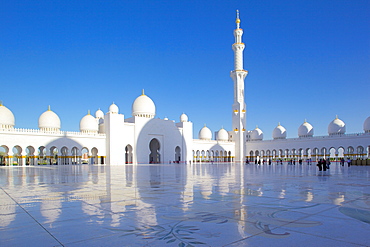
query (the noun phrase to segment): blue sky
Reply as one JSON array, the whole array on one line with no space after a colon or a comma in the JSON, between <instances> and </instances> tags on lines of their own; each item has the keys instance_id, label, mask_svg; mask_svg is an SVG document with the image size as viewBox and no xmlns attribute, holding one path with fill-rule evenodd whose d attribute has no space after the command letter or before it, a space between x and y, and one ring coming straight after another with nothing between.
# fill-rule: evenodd
<instances>
[{"instance_id":1,"label":"blue sky","mask_svg":"<svg viewBox=\"0 0 370 247\"><path fill-rule=\"evenodd\" d=\"M15 115L17 128L37 128L38 118L51 104L51 109L59 115L62 123L62 130L78 131L80 119L90 110L93 114L99 107L106 113L111 102L115 102L126 117L131 117L131 104L141 93L141 89L156 103L157 117L177 120L184 111L194 124L195 139L205 123L214 132L223 127L230 131L233 97L233 83L229 74L233 67L233 53L231 46L234 41L235 10L240 9L241 27L244 31L243 40L246 45L244 52L244 68L250 72L245 81L247 112L247 127L250 131L258 125L263 131L266 139L271 139L272 131L279 122L287 129L288 137L296 137L298 128L305 119L315 127L315 135L327 135L327 125L338 115L347 125L347 133L363 132L363 123L370 114L370 0L342 1L232 1L156 1L152 0L134 1L16 1L0 0L0 99Z\"/></svg>"}]
</instances>

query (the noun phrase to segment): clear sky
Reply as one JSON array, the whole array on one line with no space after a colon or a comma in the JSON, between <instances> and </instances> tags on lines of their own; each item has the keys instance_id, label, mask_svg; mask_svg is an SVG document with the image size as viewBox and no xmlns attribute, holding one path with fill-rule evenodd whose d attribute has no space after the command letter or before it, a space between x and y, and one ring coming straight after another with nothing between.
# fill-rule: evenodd
<instances>
[{"instance_id":1,"label":"clear sky","mask_svg":"<svg viewBox=\"0 0 370 247\"><path fill-rule=\"evenodd\" d=\"M370 114L370 1L366 0L260 1L207 0L167 1L144 0L140 1L98 1L94 0L78 1L57 0L53 1L13 1L0 0L0 99L15 115L17 128L37 128L39 116L51 105L51 109L59 115L62 123L62 130L79 131L79 120L90 110L93 114L99 107L106 113L111 102L115 102L126 117L131 117L131 105L143 90L156 103L157 117L177 120L184 111L194 124L195 139L205 123L214 132L223 127L230 131L233 97L233 82L229 74L233 67L233 52L230 46L234 43L235 14L236 8L240 10L241 26L244 31L243 40L246 45L244 52L244 68L250 72L245 81L247 112L247 129L252 131L257 126L264 131L265 139L271 139L272 131L279 122L287 129L288 137L297 137L297 129L306 120L314 126L315 135L327 135L327 125L337 116L347 124L347 133L363 132L363 123Z\"/></svg>"}]
</instances>

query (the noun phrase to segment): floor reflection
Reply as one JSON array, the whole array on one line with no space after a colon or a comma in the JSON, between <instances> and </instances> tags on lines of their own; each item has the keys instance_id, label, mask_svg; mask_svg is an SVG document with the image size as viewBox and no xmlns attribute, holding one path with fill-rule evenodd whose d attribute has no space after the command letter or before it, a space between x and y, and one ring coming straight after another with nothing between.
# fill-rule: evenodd
<instances>
[{"instance_id":1,"label":"floor reflection","mask_svg":"<svg viewBox=\"0 0 370 247\"><path fill-rule=\"evenodd\" d=\"M0 242L5 246L26 245L30 240L47 239L40 244L45 246L62 245L67 246L117 244L136 246L161 246L165 245L188 246L202 245L215 246L254 246L262 244L289 245L302 238L308 241L316 241L321 238L323 244L366 245L368 242L364 233L370 230L370 167L344 167L333 165L331 170L318 172L315 166L299 165L241 165L225 163L215 164L176 165L143 165L105 166L80 165L60 166L0 167ZM350 224L352 231L357 233L350 236L333 225ZM27 232L27 238L22 235L23 231ZM275 238L277 242L268 242Z\"/></svg>"}]
</instances>

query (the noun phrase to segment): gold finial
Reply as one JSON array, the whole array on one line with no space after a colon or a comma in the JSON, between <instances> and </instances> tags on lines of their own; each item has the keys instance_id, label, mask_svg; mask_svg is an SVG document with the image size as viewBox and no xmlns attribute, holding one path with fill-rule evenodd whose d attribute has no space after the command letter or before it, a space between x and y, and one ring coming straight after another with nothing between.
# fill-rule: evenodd
<instances>
[{"instance_id":1,"label":"gold finial","mask_svg":"<svg viewBox=\"0 0 370 247\"><path fill-rule=\"evenodd\" d=\"M307 123L307 120L305 118L304 123Z\"/></svg>"},{"instance_id":2,"label":"gold finial","mask_svg":"<svg viewBox=\"0 0 370 247\"><path fill-rule=\"evenodd\" d=\"M0 101L0 106L3 106L3 104L1 100Z\"/></svg>"},{"instance_id":3,"label":"gold finial","mask_svg":"<svg viewBox=\"0 0 370 247\"><path fill-rule=\"evenodd\" d=\"M236 10L236 23L239 25L237 25L239 29L240 20L239 17L239 10Z\"/></svg>"},{"instance_id":4,"label":"gold finial","mask_svg":"<svg viewBox=\"0 0 370 247\"><path fill-rule=\"evenodd\" d=\"M143 88L142 91L142 95L145 95L144 90Z\"/></svg>"},{"instance_id":5,"label":"gold finial","mask_svg":"<svg viewBox=\"0 0 370 247\"><path fill-rule=\"evenodd\" d=\"M92 115L90 113L90 110L88 110L88 115Z\"/></svg>"},{"instance_id":6,"label":"gold finial","mask_svg":"<svg viewBox=\"0 0 370 247\"><path fill-rule=\"evenodd\" d=\"M51 111L51 108L49 104L48 107L48 111Z\"/></svg>"},{"instance_id":7,"label":"gold finial","mask_svg":"<svg viewBox=\"0 0 370 247\"><path fill-rule=\"evenodd\" d=\"M257 124L255 129L258 129L258 125Z\"/></svg>"},{"instance_id":8,"label":"gold finial","mask_svg":"<svg viewBox=\"0 0 370 247\"><path fill-rule=\"evenodd\" d=\"M338 119L338 115L337 114L335 119Z\"/></svg>"},{"instance_id":9,"label":"gold finial","mask_svg":"<svg viewBox=\"0 0 370 247\"><path fill-rule=\"evenodd\" d=\"M278 122L278 126L281 126L280 122Z\"/></svg>"}]
</instances>

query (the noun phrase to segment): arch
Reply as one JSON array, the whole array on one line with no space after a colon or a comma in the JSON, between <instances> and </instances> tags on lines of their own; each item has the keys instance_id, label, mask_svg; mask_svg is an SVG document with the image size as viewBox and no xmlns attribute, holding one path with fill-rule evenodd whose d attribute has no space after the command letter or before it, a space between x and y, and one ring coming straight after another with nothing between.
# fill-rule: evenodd
<instances>
[{"instance_id":1,"label":"arch","mask_svg":"<svg viewBox=\"0 0 370 247\"><path fill-rule=\"evenodd\" d=\"M17 165L22 166L22 148L20 146L16 145L17 146L14 146L12 150L13 152L13 160L12 165Z\"/></svg>"},{"instance_id":2,"label":"arch","mask_svg":"<svg viewBox=\"0 0 370 247\"><path fill-rule=\"evenodd\" d=\"M31 146L28 146L25 151L26 151L26 165L35 165L35 148Z\"/></svg>"},{"instance_id":3,"label":"arch","mask_svg":"<svg viewBox=\"0 0 370 247\"><path fill-rule=\"evenodd\" d=\"M347 156L351 159L353 159L354 153L354 148L351 146L350 145L347 149Z\"/></svg>"},{"instance_id":4,"label":"arch","mask_svg":"<svg viewBox=\"0 0 370 247\"><path fill-rule=\"evenodd\" d=\"M71 163L74 164L80 164L81 155L80 157L79 154L79 150L75 145L71 150L72 157L71 159Z\"/></svg>"},{"instance_id":5,"label":"arch","mask_svg":"<svg viewBox=\"0 0 370 247\"><path fill-rule=\"evenodd\" d=\"M63 146L61 150L61 164L63 165L67 165L71 162L69 162L68 153L68 148L65 146Z\"/></svg>"},{"instance_id":6,"label":"arch","mask_svg":"<svg viewBox=\"0 0 370 247\"><path fill-rule=\"evenodd\" d=\"M356 149L356 154L357 158L356 156L357 159L362 159L360 160L364 159L365 154L364 153L364 147L360 146L359 145Z\"/></svg>"},{"instance_id":7,"label":"arch","mask_svg":"<svg viewBox=\"0 0 370 247\"><path fill-rule=\"evenodd\" d=\"M89 164L89 157L90 157L89 153L89 149L87 147L83 147L81 150L81 162L79 163L85 164Z\"/></svg>"},{"instance_id":8,"label":"arch","mask_svg":"<svg viewBox=\"0 0 370 247\"><path fill-rule=\"evenodd\" d=\"M178 163L180 163L181 159L181 148L178 146L176 146L175 151L175 161Z\"/></svg>"},{"instance_id":9,"label":"arch","mask_svg":"<svg viewBox=\"0 0 370 247\"><path fill-rule=\"evenodd\" d=\"M94 164L98 164L98 149L95 147L94 146L91 150L91 163Z\"/></svg>"},{"instance_id":10,"label":"arch","mask_svg":"<svg viewBox=\"0 0 370 247\"><path fill-rule=\"evenodd\" d=\"M49 164L52 165L58 165L58 148L57 148L54 146L50 148L50 155Z\"/></svg>"},{"instance_id":11,"label":"arch","mask_svg":"<svg viewBox=\"0 0 370 247\"><path fill-rule=\"evenodd\" d=\"M46 150L45 146L40 146L38 149L38 165L44 165L48 163L47 160L46 154Z\"/></svg>"},{"instance_id":12,"label":"arch","mask_svg":"<svg viewBox=\"0 0 370 247\"><path fill-rule=\"evenodd\" d=\"M133 162L133 150L132 146L128 144L125 148L125 163L128 164L132 164Z\"/></svg>"},{"instance_id":13,"label":"arch","mask_svg":"<svg viewBox=\"0 0 370 247\"><path fill-rule=\"evenodd\" d=\"M161 163L161 157L159 152L160 148L160 144L158 140L155 138L154 138L150 141L149 146L150 151L149 158L149 163L153 163L158 164L156 163Z\"/></svg>"},{"instance_id":14,"label":"arch","mask_svg":"<svg viewBox=\"0 0 370 247\"><path fill-rule=\"evenodd\" d=\"M2 166L9 165L9 148L7 146L3 145L1 146L0 147L0 165Z\"/></svg>"}]
</instances>

